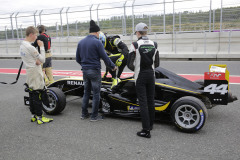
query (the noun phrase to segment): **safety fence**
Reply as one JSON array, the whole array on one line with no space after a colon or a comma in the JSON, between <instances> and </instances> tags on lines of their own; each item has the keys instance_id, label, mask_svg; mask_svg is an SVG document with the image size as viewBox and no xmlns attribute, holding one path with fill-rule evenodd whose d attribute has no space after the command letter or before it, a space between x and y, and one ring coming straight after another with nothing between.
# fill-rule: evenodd
<instances>
[{"instance_id":1,"label":"safety fence","mask_svg":"<svg viewBox=\"0 0 240 160\"><path fill-rule=\"evenodd\" d=\"M13 40L20 40L24 38L25 30L29 25L36 26L42 24L46 26L51 37L57 42L58 40L73 37L78 37L87 35L89 31L89 21L92 19L96 21L103 32L110 34L119 34L125 36L131 36L134 32L134 28L137 23L142 22L146 23L149 27L149 34L155 35L158 34L171 34L172 52L177 53L179 39L176 38L185 33L200 33L202 35L202 41L207 43L207 32L228 32L227 37L227 45L231 48L233 32L240 31L240 0L167 0L145 1L145 2L138 0L128 0L126 1L120 1L117 3L104 3L94 4L86 6L66 7L54 9L49 9L30 11L17 12L13 13L0 14L0 48L7 54L9 45L16 42ZM57 45L61 48L62 42ZM184 39L184 35L180 37Z\"/></svg>"},{"instance_id":2,"label":"safety fence","mask_svg":"<svg viewBox=\"0 0 240 160\"><path fill-rule=\"evenodd\" d=\"M102 3L76 7L66 7L55 9L38 10L29 12L20 12L0 15L0 39L16 39L23 38L25 28L31 25L35 26L42 24L48 27L48 31L52 37L79 36L85 36L88 32L90 18L91 19L95 20L103 31L112 34L121 34L125 35L134 33L134 27L138 22L143 22L149 25L149 32L172 33L179 31L191 32L210 31L236 30L240 29L240 0L209 0L205 1L201 0L158 0L148 4L143 4L142 1L135 0L127 1L121 1L117 3L102 4Z\"/></svg>"}]
</instances>

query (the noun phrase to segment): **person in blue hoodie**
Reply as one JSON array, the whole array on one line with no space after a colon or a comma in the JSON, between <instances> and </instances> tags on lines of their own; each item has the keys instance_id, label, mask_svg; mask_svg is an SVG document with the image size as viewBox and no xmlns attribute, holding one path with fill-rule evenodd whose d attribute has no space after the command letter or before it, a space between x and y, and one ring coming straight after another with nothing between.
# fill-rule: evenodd
<instances>
[{"instance_id":1,"label":"person in blue hoodie","mask_svg":"<svg viewBox=\"0 0 240 160\"><path fill-rule=\"evenodd\" d=\"M91 92L91 90L93 91L92 112L90 120L92 122L104 119L102 117L98 115L98 111L100 99L101 77L101 64L100 59L102 59L108 67L114 71L117 69L117 68L107 55L101 42L99 39L100 28L99 27L92 19L90 22L89 35L87 36L78 43L76 54L76 61L81 65L83 74L84 86L84 93L82 103L82 114L81 119L86 119L90 117L90 115L88 111L89 100Z\"/></svg>"}]
</instances>

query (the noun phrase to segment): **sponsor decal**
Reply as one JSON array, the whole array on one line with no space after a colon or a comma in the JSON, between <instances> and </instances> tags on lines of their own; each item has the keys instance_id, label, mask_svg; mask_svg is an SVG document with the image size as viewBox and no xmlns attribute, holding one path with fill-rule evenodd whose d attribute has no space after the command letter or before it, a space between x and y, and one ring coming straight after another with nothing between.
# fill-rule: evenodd
<instances>
[{"instance_id":1,"label":"sponsor decal","mask_svg":"<svg viewBox=\"0 0 240 160\"><path fill-rule=\"evenodd\" d=\"M152 50L156 48L153 46L142 46L139 48L143 49L143 53L147 53L152 51Z\"/></svg>"},{"instance_id":2,"label":"sponsor decal","mask_svg":"<svg viewBox=\"0 0 240 160\"><path fill-rule=\"evenodd\" d=\"M195 128L198 130L203 124L204 120L204 115L202 110L199 111L200 115L200 119L201 117L199 125Z\"/></svg>"},{"instance_id":3,"label":"sponsor decal","mask_svg":"<svg viewBox=\"0 0 240 160\"><path fill-rule=\"evenodd\" d=\"M211 73L210 75L210 79L219 79L222 75L222 73Z\"/></svg>"},{"instance_id":4,"label":"sponsor decal","mask_svg":"<svg viewBox=\"0 0 240 160\"><path fill-rule=\"evenodd\" d=\"M149 42L149 40L144 40L143 43L148 44Z\"/></svg>"},{"instance_id":5,"label":"sponsor decal","mask_svg":"<svg viewBox=\"0 0 240 160\"><path fill-rule=\"evenodd\" d=\"M21 50L20 54L21 56L25 56L26 55L24 51L23 53Z\"/></svg>"},{"instance_id":6,"label":"sponsor decal","mask_svg":"<svg viewBox=\"0 0 240 160\"><path fill-rule=\"evenodd\" d=\"M71 80L67 81L67 85L75 85L73 86L78 85L76 86L84 85L84 82L82 81L69 81Z\"/></svg>"},{"instance_id":7,"label":"sponsor decal","mask_svg":"<svg viewBox=\"0 0 240 160\"><path fill-rule=\"evenodd\" d=\"M133 112L138 111L136 112L140 111L140 107L138 106L127 106L127 109L130 111L135 111Z\"/></svg>"},{"instance_id":8,"label":"sponsor decal","mask_svg":"<svg viewBox=\"0 0 240 160\"><path fill-rule=\"evenodd\" d=\"M204 77L204 79L211 80L225 80L225 73L215 72L205 72Z\"/></svg>"}]
</instances>

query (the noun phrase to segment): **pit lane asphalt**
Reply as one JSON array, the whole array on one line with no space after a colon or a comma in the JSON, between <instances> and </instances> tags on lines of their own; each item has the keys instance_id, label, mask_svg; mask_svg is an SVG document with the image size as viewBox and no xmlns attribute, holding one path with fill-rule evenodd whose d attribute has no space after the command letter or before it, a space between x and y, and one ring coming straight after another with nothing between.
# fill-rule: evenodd
<instances>
[{"instance_id":1,"label":"pit lane asphalt","mask_svg":"<svg viewBox=\"0 0 240 160\"><path fill-rule=\"evenodd\" d=\"M106 117L105 121L93 122L89 122L89 120L80 120L81 106L81 99L68 102L66 108L60 115L52 116L55 120L49 124L39 125L30 122L30 113L28 107L23 105L23 96L27 95L24 91L23 83L25 82L25 76L20 76L19 82L14 85L4 85L0 84L1 89L0 104L0 160L41 160L45 159L54 160L113 160L117 159L126 160L180 160L184 159L191 160L199 159L222 160L236 160L240 159L240 102L239 100L226 106L216 106L215 108L208 110L208 118L206 124L199 132L192 134L182 133L175 129L175 127L168 123L159 121L155 124L151 139L145 139L136 136L136 132L141 129L141 124L140 120L126 118L112 117ZM240 61L213 62L193 61L162 61L161 66L167 69L180 74L202 74L208 70L208 64L227 64L231 75L240 75L239 67ZM69 70L80 70L79 65L74 61L59 61L53 61L54 69ZM21 60L0 60L0 68L18 68L20 64ZM0 74L0 81L13 82L17 75L12 75ZM229 90L240 98L240 85L231 84ZM77 97L68 97L69 101ZM54 77L57 79L61 77Z\"/></svg>"}]
</instances>

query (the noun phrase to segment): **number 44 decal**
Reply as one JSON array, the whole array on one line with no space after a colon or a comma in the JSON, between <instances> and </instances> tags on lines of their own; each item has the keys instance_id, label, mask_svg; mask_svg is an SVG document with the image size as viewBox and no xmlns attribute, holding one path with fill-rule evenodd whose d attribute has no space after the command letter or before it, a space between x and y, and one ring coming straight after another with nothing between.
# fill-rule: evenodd
<instances>
[{"instance_id":1,"label":"number 44 decal","mask_svg":"<svg viewBox=\"0 0 240 160\"><path fill-rule=\"evenodd\" d=\"M226 94L228 91L227 87L228 89L228 84L223 84L219 86L216 85L218 84L211 84L209 85L204 88L204 92L209 92L210 94L219 93L222 95Z\"/></svg>"}]
</instances>

